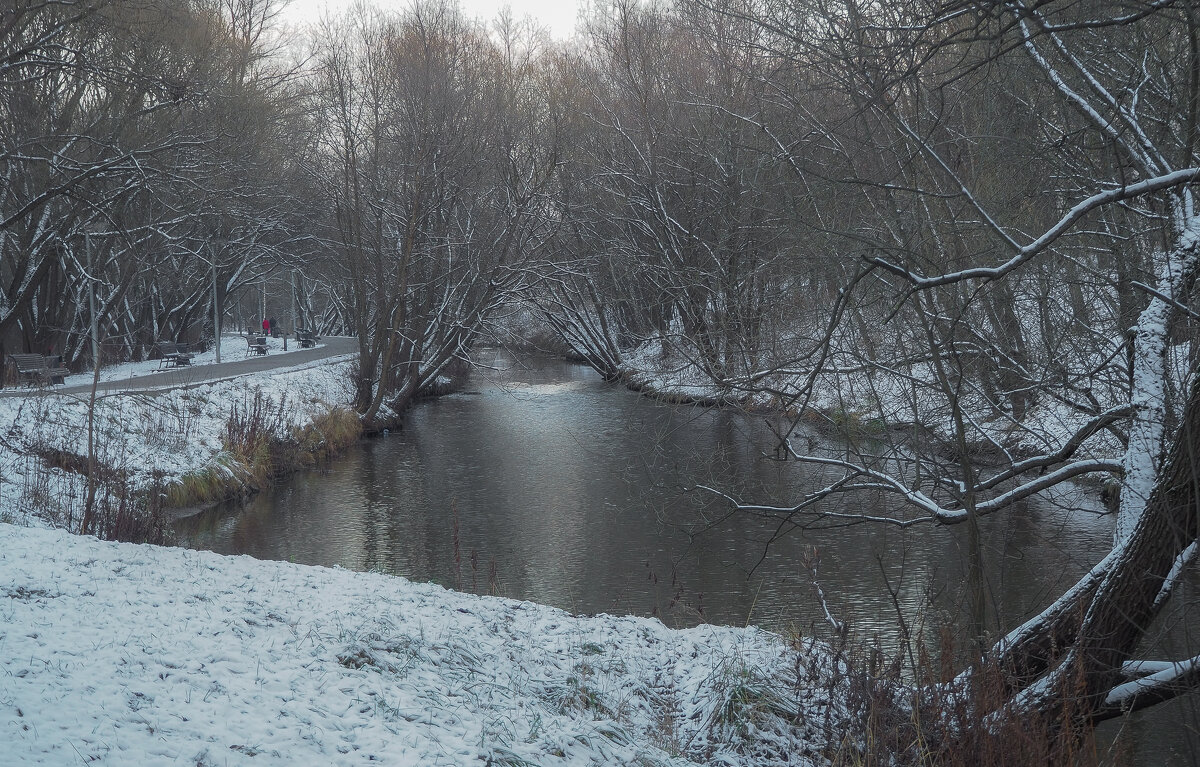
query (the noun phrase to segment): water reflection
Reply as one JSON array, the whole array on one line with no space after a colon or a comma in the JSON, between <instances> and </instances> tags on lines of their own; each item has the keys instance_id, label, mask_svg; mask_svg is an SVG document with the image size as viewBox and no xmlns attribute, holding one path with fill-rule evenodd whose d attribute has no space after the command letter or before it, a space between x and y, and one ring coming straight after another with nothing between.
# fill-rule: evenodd
<instances>
[{"instance_id":1,"label":"water reflection","mask_svg":"<svg viewBox=\"0 0 1200 767\"><path fill-rule=\"evenodd\" d=\"M365 443L320 472L296 476L244 503L224 506L181 524L191 545L264 558L387 572L479 591L490 590L493 563L501 593L582 612L657 614L670 623L755 623L776 629L823 630L824 616L804 563L812 563L833 609L861 632L895 637L897 605L911 625L955 615L962 596L962 532L955 529L899 529L864 525L794 533L777 540L778 521L745 516L726 519L727 503L696 486L704 485L762 503L785 504L828 479L825 469L772 461L773 435L762 419L729 411L659 404L603 382L588 368L551 359L518 359L496 352L470 384L472 391L418 404L399 431ZM1096 560L1110 539L1109 521L1068 509L1082 500L1072 497L1066 505L1042 500L986 523L989 588L1003 616L1027 615ZM839 499L843 509L877 513L890 498L864 495Z\"/></svg>"}]
</instances>

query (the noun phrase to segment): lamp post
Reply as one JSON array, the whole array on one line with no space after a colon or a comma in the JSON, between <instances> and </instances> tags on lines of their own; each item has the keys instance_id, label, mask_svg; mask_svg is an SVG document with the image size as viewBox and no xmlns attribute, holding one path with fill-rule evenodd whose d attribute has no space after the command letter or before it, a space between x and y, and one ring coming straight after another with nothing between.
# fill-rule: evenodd
<instances>
[{"instance_id":1,"label":"lamp post","mask_svg":"<svg viewBox=\"0 0 1200 767\"><path fill-rule=\"evenodd\" d=\"M214 333L215 357L215 364L221 365L221 315L219 298L216 251L211 240L208 242L211 268Z\"/></svg>"},{"instance_id":2,"label":"lamp post","mask_svg":"<svg viewBox=\"0 0 1200 767\"><path fill-rule=\"evenodd\" d=\"M89 286L89 307L91 318L90 328L92 341L93 365L93 375L88 404L88 424L87 447L88 466L87 475L87 492L85 500L83 517L80 524L80 533L85 535L90 532L94 517L97 481L95 429L95 410L100 371L100 353L99 334L95 292L96 276L94 270L91 242L92 231L88 227L84 232L84 238Z\"/></svg>"},{"instance_id":3,"label":"lamp post","mask_svg":"<svg viewBox=\"0 0 1200 767\"><path fill-rule=\"evenodd\" d=\"M87 263L89 290L90 333L91 337L94 370L98 372L100 361L98 320L96 306L95 284L96 280L94 275L93 256L91 242L91 230L85 230L84 234L85 248Z\"/></svg>"},{"instance_id":4,"label":"lamp post","mask_svg":"<svg viewBox=\"0 0 1200 767\"><path fill-rule=\"evenodd\" d=\"M295 331L301 328L298 322L296 307L297 305L297 270L293 267L291 277L291 308L292 330ZM299 343L299 338L296 342Z\"/></svg>"}]
</instances>

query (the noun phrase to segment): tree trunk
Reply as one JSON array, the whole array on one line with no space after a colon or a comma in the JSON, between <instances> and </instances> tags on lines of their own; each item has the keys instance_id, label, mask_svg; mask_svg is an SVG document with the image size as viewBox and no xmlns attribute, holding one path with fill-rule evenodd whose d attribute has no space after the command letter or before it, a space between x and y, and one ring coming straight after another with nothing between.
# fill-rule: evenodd
<instances>
[{"instance_id":1,"label":"tree trunk","mask_svg":"<svg viewBox=\"0 0 1200 767\"><path fill-rule=\"evenodd\" d=\"M1194 378L1180 428L1164 469L1131 535L1093 572L1099 574L1098 586L1082 582L1076 593L1084 599L1060 599L1067 608L1056 612L1063 620L1047 621L1043 628L1004 652L1006 668L1028 672L1049 661L1055 654L1052 645L1070 647L1063 658L1040 683L1024 678L1027 687L1023 695L1017 695L1013 713L1036 711L1052 726L1073 728L1111 715L1129 700L1107 700L1115 687L1128 679L1121 667L1133 657L1162 604L1159 596L1175 563L1197 536L1198 507L1200 496L1196 467L1200 454L1200 378ZM1069 618L1071 613L1082 617L1077 623ZM1071 636L1074 626L1078 626L1077 636Z\"/></svg>"}]
</instances>

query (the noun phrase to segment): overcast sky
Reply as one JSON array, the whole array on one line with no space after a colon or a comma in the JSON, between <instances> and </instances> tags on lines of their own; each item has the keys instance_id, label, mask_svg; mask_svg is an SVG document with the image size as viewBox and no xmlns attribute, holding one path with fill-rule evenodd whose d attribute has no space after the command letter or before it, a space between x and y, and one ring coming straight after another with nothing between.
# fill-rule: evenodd
<instances>
[{"instance_id":1,"label":"overcast sky","mask_svg":"<svg viewBox=\"0 0 1200 767\"><path fill-rule=\"evenodd\" d=\"M486 20L492 20L504 6L510 6L515 17L531 16L550 31L553 36L560 39L569 37L576 23L580 0L459 0L459 4L466 14L480 17ZM286 17L297 22L315 21L325 7L339 14L356 0L293 0L284 13ZM401 8L407 6L407 0L366 0L380 6Z\"/></svg>"}]
</instances>

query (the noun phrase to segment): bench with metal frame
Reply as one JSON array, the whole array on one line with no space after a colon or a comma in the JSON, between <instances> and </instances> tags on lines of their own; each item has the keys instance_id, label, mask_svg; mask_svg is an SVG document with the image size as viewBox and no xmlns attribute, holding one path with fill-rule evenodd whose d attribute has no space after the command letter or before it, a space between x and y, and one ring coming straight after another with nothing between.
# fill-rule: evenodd
<instances>
[{"instance_id":1,"label":"bench with metal frame","mask_svg":"<svg viewBox=\"0 0 1200 767\"><path fill-rule=\"evenodd\" d=\"M155 344L160 357L160 367L183 366L189 366L194 355L188 353L186 344L177 343L169 341L160 341Z\"/></svg>"},{"instance_id":2,"label":"bench with metal frame","mask_svg":"<svg viewBox=\"0 0 1200 767\"><path fill-rule=\"evenodd\" d=\"M296 336L298 345L302 348L312 348L316 346L317 337L312 332L303 330L296 330Z\"/></svg>"},{"instance_id":3,"label":"bench with metal frame","mask_svg":"<svg viewBox=\"0 0 1200 767\"><path fill-rule=\"evenodd\" d=\"M247 335L246 340L248 345L246 355L249 356L252 354L257 355L266 355L268 350L266 336Z\"/></svg>"},{"instance_id":4,"label":"bench with metal frame","mask_svg":"<svg viewBox=\"0 0 1200 767\"><path fill-rule=\"evenodd\" d=\"M10 354L9 357L21 379L31 385L48 385L63 384L66 376L70 374L69 370L61 365L57 356L52 363L51 358L37 354Z\"/></svg>"}]
</instances>

